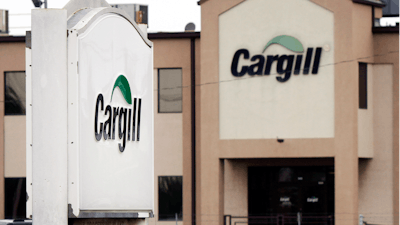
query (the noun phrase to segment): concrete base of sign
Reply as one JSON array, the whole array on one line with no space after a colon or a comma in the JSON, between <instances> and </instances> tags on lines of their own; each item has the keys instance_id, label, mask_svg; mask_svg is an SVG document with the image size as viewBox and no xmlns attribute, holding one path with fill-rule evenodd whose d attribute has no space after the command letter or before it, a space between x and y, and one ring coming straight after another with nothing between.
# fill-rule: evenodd
<instances>
[{"instance_id":1,"label":"concrete base of sign","mask_svg":"<svg viewBox=\"0 0 400 225\"><path fill-rule=\"evenodd\" d=\"M88 219L69 219L69 220L68 224L73 225L92 225L96 224L109 225L148 225L148 219L141 218L135 219L130 219L112 218L92 218Z\"/></svg>"}]
</instances>

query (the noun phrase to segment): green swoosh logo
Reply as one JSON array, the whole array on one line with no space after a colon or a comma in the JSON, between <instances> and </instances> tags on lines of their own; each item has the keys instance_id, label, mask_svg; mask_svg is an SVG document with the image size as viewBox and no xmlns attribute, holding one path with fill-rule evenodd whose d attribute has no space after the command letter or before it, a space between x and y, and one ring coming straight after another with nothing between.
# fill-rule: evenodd
<instances>
[{"instance_id":1,"label":"green swoosh logo","mask_svg":"<svg viewBox=\"0 0 400 225\"><path fill-rule=\"evenodd\" d=\"M111 100L112 100L113 94L116 87L118 87L120 90L123 96L128 104L132 104L131 91L130 86L128 81L124 75L120 75L116 80L114 84L114 86L112 92Z\"/></svg>"},{"instance_id":2,"label":"green swoosh logo","mask_svg":"<svg viewBox=\"0 0 400 225\"><path fill-rule=\"evenodd\" d=\"M299 40L293 37L285 35L281 35L274 38L270 41L268 42L263 51L264 53L269 46L273 44L277 44L281 45L286 48L292 51L300 53L305 51L304 50L303 45L301 44Z\"/></svg>"}]
</instances>

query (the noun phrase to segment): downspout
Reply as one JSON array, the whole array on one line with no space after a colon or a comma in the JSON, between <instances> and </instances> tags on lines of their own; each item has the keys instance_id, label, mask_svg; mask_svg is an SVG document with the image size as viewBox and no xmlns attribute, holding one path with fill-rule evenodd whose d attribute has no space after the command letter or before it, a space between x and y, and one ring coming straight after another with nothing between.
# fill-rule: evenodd
<instances>
[{"instance_id":1,"label":"downspout","mask_svg":"<svg viewBox=\"0 0 400 225\"><path fill-rule=\"evenodd\" d=\"M195 103L196 105L195 98L195 94L196 94L195 90L196 86L195 79L195 37L191 38L191 145L192 143L191 150L191 163L192 169L191 167L192 186L191 190L192 190L191 196L192 208L191 206L192 212L192 225L196 225L196 116L195 111L196 110Z\"/></svg>"}]
</instances>

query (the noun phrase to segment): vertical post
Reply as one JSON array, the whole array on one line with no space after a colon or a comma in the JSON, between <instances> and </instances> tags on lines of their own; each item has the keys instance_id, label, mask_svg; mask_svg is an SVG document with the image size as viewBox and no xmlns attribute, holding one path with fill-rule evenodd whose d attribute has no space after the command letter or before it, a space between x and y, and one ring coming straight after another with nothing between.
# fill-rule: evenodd
<instances>
[{"instance_id":1,"label":"vertical post","mask_svg":"<svg viewBox=\"0 0 400 225\"><path fill-rule=\"evenodd\" d=\"M26 83L26 191L27 195L26 208L26 218L32 218L32 84L32 78L31 67L32 63L31 52L31 32L27 30L26 35L26 47L25 51Z\"/></svg>"},{"instance_id":2,"label":"vertical post","mask_svg":"<svg viewBox=\"0 0 400 225\"><path fill-rule=\"evenodd\" d=\"M33 223L42 225L51 224L68 225L67 188L67 11L63 9L33 9L32 14L32 113L32 169L33 173L32 177Z\"/></svg>"},{"instance_id":3,"label":"vertical post","mask_svg":"<svg viewBox=\"0 0 400 225\"><path fill-rule=\"evenodd\" d=\"M178 225L178 214L176 212L175 215L176 225Z\"/></svg>"}]
</instances>

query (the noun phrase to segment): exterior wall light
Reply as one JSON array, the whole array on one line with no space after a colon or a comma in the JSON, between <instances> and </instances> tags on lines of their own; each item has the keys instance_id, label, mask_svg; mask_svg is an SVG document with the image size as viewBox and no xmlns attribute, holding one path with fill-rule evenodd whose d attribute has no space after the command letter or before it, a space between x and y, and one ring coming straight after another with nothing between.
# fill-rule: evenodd
<instances>
[{"instance_id":1,"label":"exterior wall light","mask_svg":"<svg viewBox=\"0 0 400 225\"><path fill-rule=\"evenodd\" d=\"M40 0L32 0L33 3L35 7L41 7L41 6L44 2L44 7L47 8L47 0L44 0L43 2Z\"/></svg>"}]
</instances>

